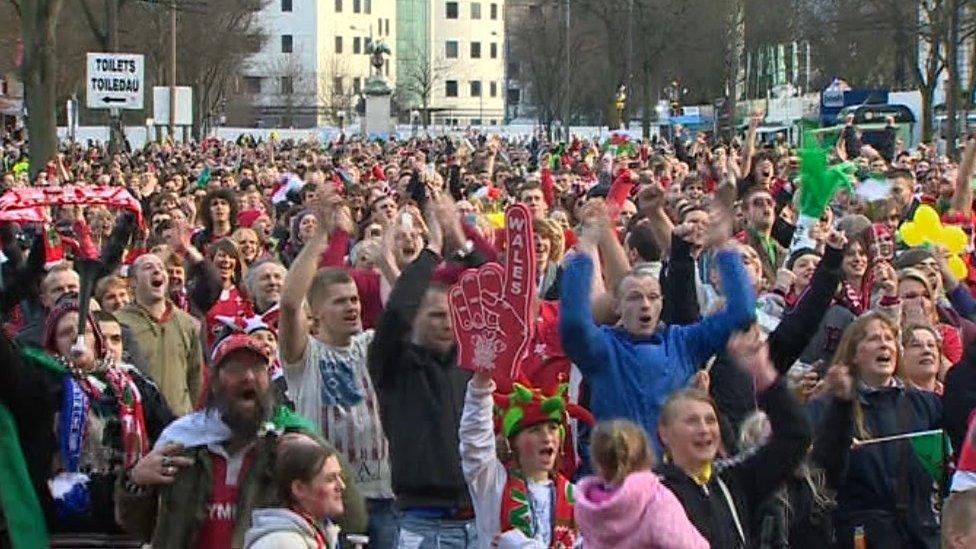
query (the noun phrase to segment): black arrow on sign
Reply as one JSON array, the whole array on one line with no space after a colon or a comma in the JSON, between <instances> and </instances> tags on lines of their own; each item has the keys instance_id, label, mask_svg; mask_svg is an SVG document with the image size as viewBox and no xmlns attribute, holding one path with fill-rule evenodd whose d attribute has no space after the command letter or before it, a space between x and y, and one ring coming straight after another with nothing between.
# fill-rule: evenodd
<instances>
[{"instance_id":1,"label":"black arrow on sign","mask_svg":"<svg viewBox=\"0 0 976 549\"><path fill-rule=\"evenodd\" d=\"M103 97L102 101L105 103L126 103L128 99L116 97Z\"/></svg>"}]
</instances>

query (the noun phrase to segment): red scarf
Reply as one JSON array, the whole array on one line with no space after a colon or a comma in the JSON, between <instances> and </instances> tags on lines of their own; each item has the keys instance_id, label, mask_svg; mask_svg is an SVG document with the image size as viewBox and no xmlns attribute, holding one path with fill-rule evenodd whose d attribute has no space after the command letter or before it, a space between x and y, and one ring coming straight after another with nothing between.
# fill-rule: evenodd
<instances>
[{"instance_id":1,"label":"red scarf","mask_svg":"<svg viewBox=\"0 0 976 549\"><path fill-rule=\"evenodd\" d=\"M308 514L300 510L292 508L291 510L303 518L307 523L313 532L315 539L317 549L328 549L328 547L324 533L317 522Z\"/></svg>"},{"instance_id":2,"label":"red scarf","mask_svg":"<svg viewBox=\"0 0 976 549\"><path fill-rule=\"evenodd\" d=\"M126 469L132 468L146 452L148 448L148 438L140 392L129 374L119 367L110 367L106 372L106 379L112 387L118 404L119 417L122 431L122 442L125 455L124 463Z\"/></svg>"},{"instance_id":3,"label":"red scarf","mask_svg":"<svg viewBox=\"0 0 976 549\"><path fill-rule=\"evenodd\" d=\"M534 537L532 512L529 501L529 492L525 480L518 474L510 472L503 491L501 507L500 529L503 533L517 527L529 539ZM552 518L553 522L550 549L570 549L574 547L577 529L574 518L573 507L575 502L572 484L563 476L557 473L554 478L555 490L555 509Z\"/></svg>"}]
</instances>

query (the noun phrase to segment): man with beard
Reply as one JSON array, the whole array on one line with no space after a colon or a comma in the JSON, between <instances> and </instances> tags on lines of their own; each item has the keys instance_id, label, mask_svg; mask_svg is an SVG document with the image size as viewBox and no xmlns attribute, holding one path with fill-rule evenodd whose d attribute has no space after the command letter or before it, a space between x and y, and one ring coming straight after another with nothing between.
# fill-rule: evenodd
<instances>
[{"instance_id":1,"label":"man with beard","mask_svg":"<svg viewBox=\"0 0 976 549\"><path fill-rule=\"evenodd\" d=\"M124 529L151 541L153 547L180 549L241 547L254 509L275 506L278 494L274 476L275 457L281 433L298 431L311 432L308 421L281 408L275 410L268 373L269 356L264 347L245 335L235 334L225 339L215 348L210 375L210 391L206 408L178 420L163 431L152 452L139 461L116 490L116 515ZM355 530L364 521L362 504L355 487L350 481L343 496L348 530Z\"/></svg>"},{"instance_id":2,"label":"man with beard","mask_svg":"<svg viewBox=\"0 0 976 549\"><path fill-rule=\"evenodd\" d=\"M366 364L368 347L373 339L374 331L362 329L360 297L355 282L344 270L332 267L315 272L319 258L328 245L328 237L337 216L345 214L337 207L338 196L326 191L311 204L311 210L318 219L316 231L296 258L287 276L281 298L281 306L279 348L286 379L298 411L310 419L337 451L346 455L356 472L355 478L367 500L370 514L369 530L371 542L375 547L388 547L392 545L395 532L388 444L379 418L379 405ZM302 304L305 298L318 329L314 338L310 336Z\"/></svg>"},{"instance_id":3,"label":"man with beard","mask_svg":"<svg viewBox=\"0 0 976 549\"><path fill-rule=\"evenodd\" d=\"M157 384L176 414L183 415L190 411L199 391L202 354L199 333L199 322L175 306L167 297L168 273L161 259L153 254L146 254L139 257L131 266L129 274L133 283L134 301L116 312L116 316L122 324L130 328L139 347L148 357L148 373Z\"/></svg>"}]
</instances>

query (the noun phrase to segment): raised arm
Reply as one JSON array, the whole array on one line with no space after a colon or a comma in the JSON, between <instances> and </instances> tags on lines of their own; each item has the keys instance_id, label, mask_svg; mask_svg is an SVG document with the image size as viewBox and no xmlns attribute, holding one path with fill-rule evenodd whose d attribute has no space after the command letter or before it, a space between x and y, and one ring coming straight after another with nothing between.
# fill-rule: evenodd
<instances>
[{"instance_id":1,"label":"raised arm","mask_svg":"<svg viewBox=\"0 0 976 549\"><path fill-rule=\"evenodd\" d=\"M283 363L297 363L304 356L309 339L305 315L302 309L302 305L311 286L320 258L328 243L328 234L338 198L331 192L313 202L312 208L318 222L315 233L306 243L292 264L285 279L280 302L279 333L279 347Z\"/></svg>"},{"instance_id":2,"label":"raised arm","mask_svg":"<svg viewBox=\"0 0 976 549\"><path fill-rule=\"evenodd\" d=\"M747 177L750 173L752 169L753 157L755 153L757 133L758 126L762 118L762 113L756 112L750 117L749 124L745 140L743 154L740 160L740 173L742 177Z\"/></svg>"},{"instance_id":3,"label":"raised arm","mask_svg":"<svg viewBox=\"0 0 976 549\"><path fill-rule=\"evenodd\" d=\"M726 301L725 306L717 312L702 319L699 323L689 326L674 328L681 331L693 364L701 364L724 347L733 331L746 329L755 321L756 295L750 279L745 270L741 255L729 239L731 226L731 214L722 207L714 207L711 213L711 220L706 241L706 249L718 249L714 260L719 274Z\"/></svg>"},{"instance_id":4,"label":"raised arm","mask_svg":"<svg viewBox=\"0 0 976 549\"><path fill-rule=\"evenodd\" d=\"M459 429L460 451L463 474L473 492L484 493L491 488L500 475L505 475L505 469L497 458L492 415L494 406L492 396L496 386L487 372L479 371L474 374L468 385Z\"/></svg>"},{"instance_id":5,"label":"raised arm","mask_svg":"<svg viewBox=\"0 0 976 549\"><path fill-rule=\"evenodd\" d=\"M807 289L802 295L793 311L785 315L775 330L769 334L770 355L777 371L782 374L790 368L817 331L819 325L830 305L840 281L843 250L846 240L841 232L832 231L828 238L828 245Z\"/></svg>"},{"instance_id":6,"label":"raised arm","mask_svg":"<svg viewBox=\"0 0 976 549\"><path fill-rule=\"evenodd\" d=\"M559 324L560 338L566 353L584 374L592 374L605 365L609 354L609 347L598 327L594 324L591 306L591 284L594 268L592 259L587 254L577 254L566 261L561 283L559 305L560 309Z\"/></svg>"},{"instance_id":7,"label":"raised arm","mask_svg":"<svg viewBox=\"0 0 976 549\"><path fill-rule=\"evenodd\" d=\"M958 170L955 185L955 189L952 200L952 209L957 212L962 213L966 219L970 219L972 215L972 209L973 193L971 181L976 163L976 139L970 137L966 142L966 146L963 158Z\"/></svg>"},{"instance_id":8,"label":"raised arm","mask_svg":"<svg viewBox=\"0 0 976 549\"><path fill-rule=\"evenodd\" d=\"M753 454L730 467L729 474L736 476L745 491L749 504L747 508L751 509L762 503L771 494L792 474L805 455L810 443L811 429L803 410L790 393L784 381L774 369L765 343L761 341L758 328L754 327L749 332L733 336L728 347L730 357L736 366L751 373L758 394L759 405L769 419L772 434L766 444Z\"/></svg>"}]
</instances>

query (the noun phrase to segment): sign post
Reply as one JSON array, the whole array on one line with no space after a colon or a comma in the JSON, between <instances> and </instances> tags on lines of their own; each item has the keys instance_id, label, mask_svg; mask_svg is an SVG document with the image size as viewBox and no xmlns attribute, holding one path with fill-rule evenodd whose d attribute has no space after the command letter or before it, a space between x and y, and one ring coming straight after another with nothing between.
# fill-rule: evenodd
<instances>
[{"instance_id":1,"label":"sign post","mask_svg":"<svg viewBox=\"0 0 976 549\"><path fill-rule=\"evenodd\" d=\"M86 104L89 109L105 109L144 110L144 56L140 54L100 53L87 53L87 85Z\"/></svg>"}]
</instances>

